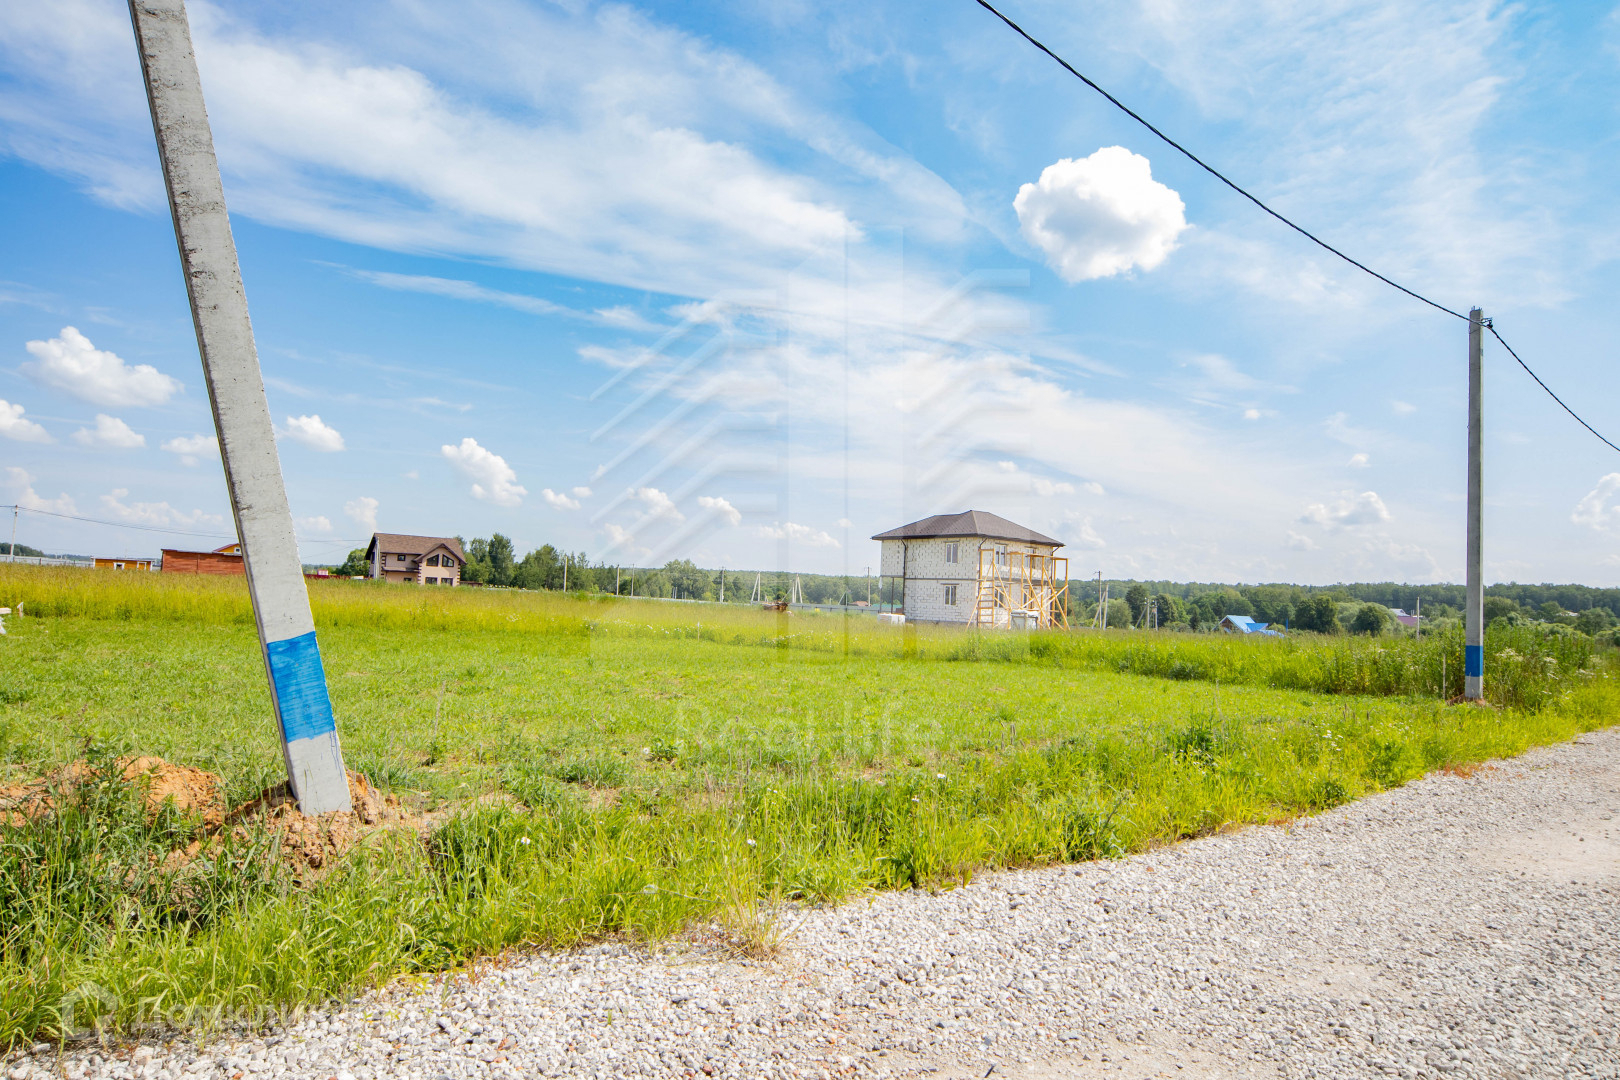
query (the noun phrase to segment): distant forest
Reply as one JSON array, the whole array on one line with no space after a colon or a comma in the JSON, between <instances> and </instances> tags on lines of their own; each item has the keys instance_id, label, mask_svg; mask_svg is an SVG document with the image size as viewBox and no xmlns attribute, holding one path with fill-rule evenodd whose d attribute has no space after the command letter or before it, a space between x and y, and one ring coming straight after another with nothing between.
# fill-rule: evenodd
<instances>
[{"instance_id":1,"label":"distant forest","mask_svg":"<svg viewBox=\"0 0 1620 1080\"><path fill-rule=\"evenodd\" d=\"M771 571L702 569L688 560L674 560L655 568L618 566L544 545L518 558L509 537L497 534L463 543L470 560L462 575L468 583L532 589L567 589L653 597L750 603L757 587L762 600L788 600L796 578L805 603L831 605L871 601L873 608L885 608L899 600L880 578ZM1269 623L1308 627L1328 599L1339 605L1370 604L1416 612L1438 619L1459 616L1465 603L1465 588L1459 584L1414 585L1389 582L1328 585L1189 583L1164 580L1105 580L1111 601L1108 621L1139 620L1144 600L1158 599L1160 625L1217 623L1225 615L1244 615ZM1489 617L1515 614L1527 619L1558 623L1595 608L1612 620L1620 618L1620 588L1512 583L1487 586ZM1069 618L1089 620L1096 614L1098 591L1096 580L1071 580ZM338 572L365 574L365 550L357 548Z\"/></svg>"}]
</instances>

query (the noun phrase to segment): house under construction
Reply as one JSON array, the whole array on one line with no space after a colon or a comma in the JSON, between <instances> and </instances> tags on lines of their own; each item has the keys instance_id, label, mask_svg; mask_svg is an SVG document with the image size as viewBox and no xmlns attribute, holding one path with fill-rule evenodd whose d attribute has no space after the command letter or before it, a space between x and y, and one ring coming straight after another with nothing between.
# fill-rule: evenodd
<instances>
[{"instance_id":1,"label":"house under construction","mask_svg":"<svg viewBox=\"0 0 1620 1080\"><path fill-rule=\"evenodd\" d=\"M910 619L1001 628L1067 628L1068 559L1054 554L1062 542L988 512L972 511L930 517L874 536L882 545L880 572L884 597Z\"/></svg>"}]
</instances>

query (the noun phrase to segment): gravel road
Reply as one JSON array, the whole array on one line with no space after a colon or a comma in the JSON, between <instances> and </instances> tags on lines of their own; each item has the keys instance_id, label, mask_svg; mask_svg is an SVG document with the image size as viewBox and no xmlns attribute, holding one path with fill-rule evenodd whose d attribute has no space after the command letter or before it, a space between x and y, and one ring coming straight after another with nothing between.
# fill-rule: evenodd
<instances>
[{"instance_id":1,"label":"gravel road","mask_svg":"<svg viewBox=\"0 0 1620 1080\"><path fill-rule=\"evenodd\" d=\"M990 875L946 894L892 893L791 916L786 950L773 962L738 961L691 948L649 952L616 945L514 959L474 976L390 988L266 1037L19 1056L5 1063L6 1076L277 1077L761 1076L1114 1077L1620 1077L1620 728L1457 776L1440 774L1287 827L1251 828L1110 863Z\"/></svg>"}]
</instances>

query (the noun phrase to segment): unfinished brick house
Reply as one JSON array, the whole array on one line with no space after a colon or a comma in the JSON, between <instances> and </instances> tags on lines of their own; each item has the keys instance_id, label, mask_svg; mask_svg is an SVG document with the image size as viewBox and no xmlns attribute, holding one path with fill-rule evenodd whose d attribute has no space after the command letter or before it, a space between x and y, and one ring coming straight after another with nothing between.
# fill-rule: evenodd
<instances>
[{"instance_id":1,"label":"unfinished brick house","mask_svg":"<svg viewBox=\"0 0 1620 1080\"><path fill-rule=\"evenodd\" d=\"M898 606L908 619L1003 628L1067 628L1068 559L1054 555L1062 542L989 512L971 511L935 516L872 536L882 544L880 572L886 599Z\"/></svg>"},{"instance_id":2,"label":"unfinished brick house","mask_svg":"<svg viewBox=\"0 0 1620 1080\"><path fill-rule=\"evenodd\" d=\"M458 586L466 558L459 541L453 537L438 537L401 534L374 533L367 551L370 578L402 583Z\"/></svg>"}]
</instances>

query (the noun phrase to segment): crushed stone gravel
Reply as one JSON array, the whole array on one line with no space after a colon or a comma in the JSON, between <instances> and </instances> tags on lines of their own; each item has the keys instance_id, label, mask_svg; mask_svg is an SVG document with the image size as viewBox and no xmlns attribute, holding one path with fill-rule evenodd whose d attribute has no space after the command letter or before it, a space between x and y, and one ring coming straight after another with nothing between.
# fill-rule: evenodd
<instances>
[{"instance_id":1,"label":"crushed stone gravel","mask_svg":"<svg viewBox=\"0 0 1620 1080\"><path fill-rule=\"evenodd\" d=\"M1440 773L1291 825L1246 828L1113 862L984 875L954 891L886 893L834 907L788 913L786 945L779 959L751 962L696 949L611 946L511 957L473 973L394 985L268 1033L134 1045L41 1046L3 1062L6 1078L229 1078L700 1077L1290 1077L1620 1077L1620 729L1610 729L1461 775Z\"/></svg>"}]
</instances>

